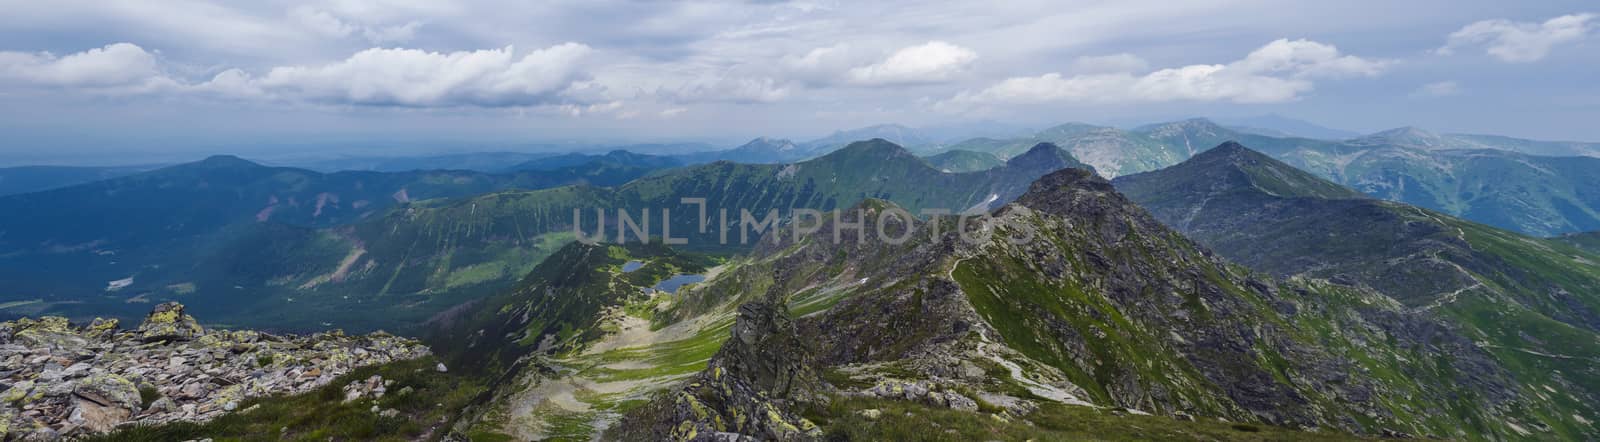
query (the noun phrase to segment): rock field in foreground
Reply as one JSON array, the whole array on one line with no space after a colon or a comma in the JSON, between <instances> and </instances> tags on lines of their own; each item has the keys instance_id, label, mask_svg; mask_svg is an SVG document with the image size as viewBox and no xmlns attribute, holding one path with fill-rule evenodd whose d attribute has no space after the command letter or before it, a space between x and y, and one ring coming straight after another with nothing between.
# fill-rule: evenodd
<instances>
[{"instance_id":1,"label":"rock field in foreground","mask_svg":"<svg viewBox=\"0 0 1600 442\"><path fill-rule=\"evenodd\" d=\"M162 423L181 420L206 421L238 408L248 397L302 393L324 385L355 368L428 356L429 350L417 341L380 332L362 336L346 336L340 330L303 336L277 335L253 331L209 330L202 327L176 302L158 305L135 330L121 330L116 320L97 319L89 324L75 326L62 317L45 317L0 323L0 439L49 439L108 431L121 425Z\"/></svg>"}]
</instances>

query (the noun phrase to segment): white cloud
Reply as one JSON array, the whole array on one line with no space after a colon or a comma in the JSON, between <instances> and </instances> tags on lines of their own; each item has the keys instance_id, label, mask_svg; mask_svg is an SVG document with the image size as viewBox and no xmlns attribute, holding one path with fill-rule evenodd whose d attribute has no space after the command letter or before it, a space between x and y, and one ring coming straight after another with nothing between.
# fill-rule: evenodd
<instances>
[{"instance_id":1,"label":"white cloud","mask_svg":"<svg viewBox=\"0 0 1600 442\"><path fill-rule=\"evenodd\" d=\"M1081 73L1124 73L1145 71L1149 67L1148 62L1135 55L1126 53L1099 56L1081 56L1074 60L1072 67L1074 72Z\"/></svg>"},{"instance_id":2,"label":"white cloud","mask_svg":"<svg viewBox=\"0 0 1600 442\"><path fill-rule=\"evenodd\" d=\"M722 77L714 81L694 82L673 90L661 90L658 95L675 102L722 102L745 103L769 103L779 101L789 96L794 86L780 80L768 77L738 76L731 75Z\"/></svg>"},{"instance_id":3,"label":"white cloud","mask_svg":"<svg viewBox=\"0 0 1600 442\"><path fill-rule=\"evenodd\" d=\"M1446 45L1437 51L1442 54L1451 55L1458 48L1483 46L1487 54L1507 63L1525 63L1537 61L1546 57L1554 46L1577 41L1586 37L1590 31L1591 21L1597 15L1590 13L1561 15L1541 23L1527 22L1516 22L1502 19L1481 21L1470 24L1451 34Z\"/></svg>"},{"instance_id":4,"label":"white cloud","mask_svg":"<svg viewBox=\"0 0 1600 442\"><path fill-rule=\"evenodd\" d=\"M779 62L785 70L785 76L812 86L824 86L842 81L844 75L852 69L871 62L871 55L856 47L846 44L813 49L800 56L786 56Z\"/></svg>"},{"instance_id":5,"label":"white cloud","mask_svg":"<svg viewBox=\"0 0 1600 442\"><path fill-rule=\"evenodd\" d=\"M1381 60L1370 60L1354 56L1341 56L1338 50L1335 46L1302 39L1296 40L1278 39L1249 53L1245 59L1233 63L1230 68L1253 74L1287 74L1298 77L1376 76L1393 62Z\"/></svg>"},{"instance_id":6,"label":"white cloud","mask_svg":"<svg viewBox=\"0 0 1600 442\"><path fill-rule=\"evenodd\" d=\"M1349 76L1376 76L1392 62L1343 55L1333 46L1306 40L1279 39L1255 50L1242 59L1228 64L1202 64L1163 69L1140 75L1130 72L1103 73L1066 76L1059 73L1049 73L1038 76L1009 78L977 92L964 92L936 105L941 108L958 109L974 104L1005 103L1084 102L1101 103L1189 101L1227 101L1239 103L1268 103L1292 101L1314 88L1314 79Z\"/></svg>"},{"instance_id":7,"label":"white cloud","mask_svg":"<svg viewBox=\"0 0 1600 442\"><path fill-rule=\"evenodd\" d=\"M599 114L609 114L621 116L624 110L624 104L620 101L609 101L611 102L597 103L585 105L575 104L563 104L559 106L560 111L572 117L578 117L586 115Z\"/></svg>"},{"instance_id":8,"label":"white cloud","mask_svg":"<svg viewBox=\"0 0 1600 442\"><path fill-rule=\"evenodd\" d=\"M848 73L848 80L853 83L867 85L915 84L942 82L949 79L955 74L967 68L979 56L973 50L941 41L931 41L924 44L900 49L881 62L851 69Z\"/></svg>"},{"instance_id":9,"label":"white cloud","mask_svg":"<svg viewBox=\"0 0 1600 442\"><path fill-rule=\"evenodd\" d=\"M1441 97L1457 95L1461 92L1459 83L1453 81L1440 81L1422 85L1410 95L1414 97Z\"/></svg>"},{"instance_id":10,"label":"white cloud","mask_svg":"<svg viewBox=\"0 0 1600 442\"><path fill-rule=\"evenodd\" d=\"M64 87L91 88L137 88L172 82L160 72L156 57L139 46L128 43L116 43L105 46L63 56L59 56L46 52L31 53L7 51L0 51L0 78L29 84Z\"/></svg>"},{"instance_id":11,"label":"white cloud","mask_svg":"<svg viewBox=\"0 0 1600 442\"><path fill-rule=\"evenodd\" d=\"M400 25L382 26L354 23L327 11L307 6L301 6L289 10L289 17L300 26L325 37L336 38L343 38L358 34L369 42L376 44L405 42L414 38L416 31L422 24L417 21L410 21Z\"/></svg>"},{"instance_id":12,"label":"white cloud","mask_svg":"<svg viewBox=\"0 0 1600 442\"><path fill-rule=\"evenodd\" d=\"M252 76L236 69L224 72L196 88L235 96L247 97L270 96L337 104L432 107L437 106L473 106L490 107L552 104L560 93L585 77L580 65L591 49L583 44L566 43L530 52L517 59L513 46L497 49L443 53L409 49L366 49L340 62L318 66L277 66L261 76Z\"/></svg>"},{"instance_id":13,"label":"white cloud","mask_svg":"<svg viewBox=\"0 0 1600 442\"><path fill-rule=\"evenodd\" d=\"M339 38L347 37L355 31L355 27L334 16L329 12L306 6L290 9L290 18L304 28L328 37Z\"/></svg>"},{"instance_id":14,"label":"white cloud","mask_svg":"<svg viewBox=\"0 0 1600 442\"><path fill-rule=\"evenodd\" d=\"M874 50L857 45L840 44L812 49L803 54L783 57L779 64L784 71L764 75L795 82L804 87L853 86L891 86L935 83L947 81L970 66L978 54L973 50L941 41L930 41L923 44L904 47L886 55Z\"/></svg>"},{"instance_id":15,"label":"white cloud","mask_svg":"<svg viewBox=\"0 0 1600 442\"><path fill-rule=\"evenodd\" d=\"M382 27L365 27L362 32L364 37L369 41L376 44L405 42L414 38L417 30L421 26L421 22L413 21L401 25Z\"/></svg>"}]
</instances>

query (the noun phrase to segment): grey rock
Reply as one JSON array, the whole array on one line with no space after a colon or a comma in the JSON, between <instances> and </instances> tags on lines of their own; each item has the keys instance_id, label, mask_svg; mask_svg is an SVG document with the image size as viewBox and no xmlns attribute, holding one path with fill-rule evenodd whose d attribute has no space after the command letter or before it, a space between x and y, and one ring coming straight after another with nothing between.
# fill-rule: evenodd
<instances>
[{"instance_id":1,"label":"grey rock","mask_svg":"<svg viewBox=\"0 0 1600 442\"><path fill-rule=\"evenodd\" d=\"M193 339L204 333L204 330L193 317L185 314L183 305L176 302L167 302L156 306L146 317L137 330L140 339L147 342L158 341L185 341Z\"/></svg>"}]
</instances>

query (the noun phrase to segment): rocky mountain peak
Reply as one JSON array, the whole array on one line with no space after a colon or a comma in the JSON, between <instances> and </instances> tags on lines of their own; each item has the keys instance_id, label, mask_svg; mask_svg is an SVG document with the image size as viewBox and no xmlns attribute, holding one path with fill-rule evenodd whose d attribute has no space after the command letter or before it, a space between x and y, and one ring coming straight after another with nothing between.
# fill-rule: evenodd
<instances>
[{"instance_id":1,"label":"rocky mountain peak","mask_svg":"<svg viewBox=\"0 0 1600 442\"><path fill-rule=\"evenodd\" d=\"M1116 186L1121 190L1144 196L1158 188L1165 192L1192 192L1201 194L1246 191L1260 193L1278 197L1307 197L1333 199L1358 199L1366 197L1357 192L1293 167L1234 141L1228 141L1196 155L1180 164L1165 169L1116 178Z\"/></svg>"},{"instance_id":2,"label":"rocky mountain peak","mask_svg":"<svg viewBox=\"0 0 1600 442\"><path fill-rule=\"evenodd\" d=\"M1119 194L1109 181L1087 170L1072 168L1067 168L1048 174L1036 180L1022 196L1017 199L1015 203L1038 211L1066 216L1097 214L1114 207L1121 208L1131 207L1132 203Z\"/></svg>"},{"instance_id":3,"label":"rocky mountain peak","mask_svg":"<svg viewBox=\"0 0 1600 442\"><path fill-rule=\"evenodd\" d=\"M1264 154L1254 151L1235 141L1227 141L1209 150L1196 156L1202 156L1210 154L1235 155L1246 155L1257 156L1265 158Z\"/></svg>"},{"instance_id":4,"label":"rocky mountain peak","mask_svg":"<svg viewBox=\"0 0 1600 442\"><path fill-rule=\"evenodd\" d=\"M1080 161L1068 151L1053 143L1046 142L1037 144L1024 153L1009 159L1005 163L1008 168L1023 170L1038 170L1041 174L1065 168L1074 168L1094 171L1094 167Z\"/></svg>"},{"instance_id":5,"label":"rocky mountain peak","mask_svg":"<svg viewBox=\"0 0 1600 442\"><path fill-rule=\"evenodd\" d=\"M759 137L750 141L739 147L741 149L745 149L782 152L795 149L797 146L791 140L766 137Z\"/></svg>"},{"instance_id":6,"label":"rocky mountain peak","mask_svg":"<svg viewBox=\"0 0 1600 442\"><path fill-rule=\"evenodd\" d=\"M1037 159L1049 155L1059 155L1065 151L1056 144L1048 142L1038 143L1022 154L1012 158L1007 162L1024 162Z\"/></svg>"},{"instance_id":7,"label":"rocky mountain peak","mask_svg":"<svg viewBox=\"0 0 1600 442\"><path fill-rule=\"evenodd\" d=\"M816 160L821 161L842 161L849 162L872 161L883 161L902 157L914 159L916 157L902 146L881 138L874 138L869 140L853 142ZM858 166L869 166L869 163L862 163Z\"/></svg>"}]
</instances>

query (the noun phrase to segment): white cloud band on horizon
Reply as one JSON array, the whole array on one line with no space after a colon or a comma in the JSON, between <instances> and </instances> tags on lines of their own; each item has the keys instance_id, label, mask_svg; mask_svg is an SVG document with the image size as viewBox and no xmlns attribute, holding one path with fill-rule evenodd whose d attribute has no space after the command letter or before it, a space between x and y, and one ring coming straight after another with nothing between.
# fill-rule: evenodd
<instances>
[{"instance_id":1,"label":"white cloud band on horizon","mask_svg":"<svg viewBox=\"0 0 1600 442\"><path fill-rule=\"evenodd\" d=\"M892 85L936 83L947 80L968 67L979 56L973 50L941 41L931 41L921 45L906 47L898 50L881 62L853 68L848 71L847 78L851 83L863 85Z\"/></svg>"},{"instance_id":2,"label":"white cloud band on horizon","mask_svg":"<svg viewBox=\"0 0 1600 442\"><path fill-rule=\"evenodd\" d=\"M0 79L15 81L44 86L108 89L142 88L169 82L159 68L159 63L155 55L134 44L126 43L115 43L63 56L57 56L48 52L31 53L10 51L0 51Z\"/></svg>"},{"instance_id":3,"label":"white cloud band on horizon","mask_svg":"<svg viewBox=\"0 0 1600 442\"><path fill-rule=\"evenodd\" d=\"M873 56L869 50L846 44L811 49L803 54L782 57L771 66L758 64L704 78L693 78L676 85L665 85L655 88L655 98L675 103L773 103L785 100L803 91L837 87L867 89L937 84L951 81L964 72L979 55L973 50L946 42L935 40L922 44L902 47L885 56Z\"/></svg>"},{"instance_id":4,"label":"white cloud band on horizon","mask_svg":"<svg viewBox=\"0 0 1600 442\"><path fill-rule=\"evenodd\" d=\"M46 52L30 53L0 50L0 80L21 85L57 87L116 94L169 92L206 94L237 99L264 99L346 105L421 107L501 107L547 105L577 105L590 114L594 108L584 107L616 101L597 99L572 100L562 95L588 76L583 62L592 50L586 45L570 42L527 52L519 57L513 46L496 49L452 52L375 48L360 51L341 61L320 65L276 66L258 76L237 68L225 70L204 81L187 82L167 76L158 57L137 45L123 42L61 56Z\"/></svg>"},{"instance_id":5,"label":"white cloud band on horizon","mask_svg":"<svg viewBox=\"0 0 1600 442\"><path fill-rule=\"evenodd\" d=\"M1201 64L1162 69L1140 75L1132 69L1139 66L1125 62L1123 72L1068 75L1049 73L1032 77L1011 77L979 91L962 92L947 100L937 103L936 107L954 110L967 105L1066 102L1111 103L1188 101L1224 101L1238 103L1275 103L1293 101L1313 89L1315 79L1358 76L1369 77L1381 74L1394 61L1369 59L1341 54L1335 46L1302 39L1298 40L1278 39L1254 50L1244 58L1227 64Z\"/></svg>"},{"instance_id":6,"label":"white cloud band on horizon","mask_svg":"<svg viewBox=\"0 0 1600 442\"><path fill-rule=\"evenodd\" d=\"M385 26L380 26L359 24L339 17L327 11L303 5L289 10L288 14L291 20L303 27L324 36L335 38L343 38L358 34L373 44L394 43L406 42L413 38L417 29L422 25L420 21L410 21L400 24Z\"/></svg>"},{"instance_id":7,"label":"white cloud band on horizon","mask_svg":"<svg viewBox=\"0 0 1600 442\"><path fill-rule=\"evenodd\" d=\"M200 86L225 95L251 97L267 95L325 103L362 105L423 107L456 106L500 107L544 104L556 101L556 96L574 83L585 78L581 63L591 51L588 46L577 43L564 43L528 52L518 58L514 47L472 51L432 52L415 49L391 49L375 48L359 51L343 61L317 66L281 66L272 68L264 75L254 76L236 69L223 72Z\"/></svg>"},{"instance_id":8,"label":"white cloud band on horizon","mask_svg":"<svg viewBox=\"0 0 1600 442\"><path fill-rule=\"evenodd\" d=\"M1555 46L1578 41L1587 37L1591 30L1591 22L1597 15L1592 13L1580 13L1559 16L1540 23L1530 22L1518 22L1501 19L1478 21L1465 26L1449 35L1447 44L1436 51L1442 55L1452 55L1457 49L1469 47L1483 47L1486 54L1507 63L1529 63L1544 59Z\"/></svg>"}]
</instances>

